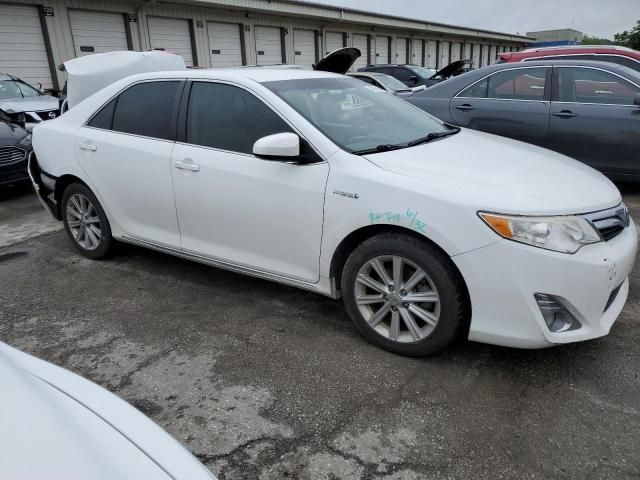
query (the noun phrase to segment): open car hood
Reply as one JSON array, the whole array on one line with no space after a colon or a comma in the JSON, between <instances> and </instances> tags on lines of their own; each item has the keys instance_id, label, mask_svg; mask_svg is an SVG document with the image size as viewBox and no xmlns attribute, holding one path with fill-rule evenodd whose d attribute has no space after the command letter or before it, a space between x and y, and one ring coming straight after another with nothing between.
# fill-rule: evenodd
<instances>
[{"instance_id":1,"label":"open car hood","mask_svg":"<svg viewBox=\"0 0 640 480\"><path fill-rule=\"evenodd\" d=\"M431 79L435 79L439 77L444 78L448 78L454 75L463 69L466 65L471 63L471 61L467 59L462 59L464 60L459 60L454 62L439 70L436 74L431 77Z\"/></svg>"},{"instance_id":2,"label":"open car hood","mask_svg":"<svg viewBox=\"0 0 640 480\"><path fill-rule=\"evenodd\" d=\"M355 62L361 55L361 51L356 48L342 48L332 52L318 62L318 64L314 66L314 70L323 71L341 74L346 74Z\"/></svg>"},{"instance_id":3,"label":"open car hood","mask_svg":"<svg viewBox=\"0 0 640 480\"><path fill-rule=\"evenodd\" d=\"M40 96L0 100L0 109L9 114L36 111L56 110L59 108L58 99L48 95L40 95Z\"/></svg>"}]
</instances>

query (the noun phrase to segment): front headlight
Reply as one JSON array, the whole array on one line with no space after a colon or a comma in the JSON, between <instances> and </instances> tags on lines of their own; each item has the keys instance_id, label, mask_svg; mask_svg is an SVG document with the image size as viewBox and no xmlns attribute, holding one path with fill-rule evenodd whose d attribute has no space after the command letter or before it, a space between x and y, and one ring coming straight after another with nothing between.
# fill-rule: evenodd
<instances>
[{"instance_id":1,"label":"front headlight","mask_svg":"<svg viewBox=\"0 0 640 480\"><path fill-rule=\"evenodd\" d=\"M26 147L30 147L32 144L32 135L30 132L27 136L22 139L19 143L19 145Z\"/></svg>"},{"instance_id":2,"label":"front headlight","mask_svg":"<svg viewBox=\"0 0 640 480\"><path fill-rule=\"evenodd\" d=\"M602 238L592 225L586 219L576 216L538 217L514 216L479 212L479 216L499 235L510 240L557 252L573 254L585 245L602 242Z\"/></svg>"}]
</instances>

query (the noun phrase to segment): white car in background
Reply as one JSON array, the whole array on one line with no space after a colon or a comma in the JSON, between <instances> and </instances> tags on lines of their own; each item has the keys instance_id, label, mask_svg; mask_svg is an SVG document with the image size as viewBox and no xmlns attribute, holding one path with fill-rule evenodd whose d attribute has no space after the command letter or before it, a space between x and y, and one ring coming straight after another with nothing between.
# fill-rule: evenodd
<instances>
[{"instance_id":1,"label":"white car in background","mask_svg":"<svg viewBox=\"0 0 640 480\"><path fill-rule=\"evenodd\" d=\"M161 480L215 480L214 476L183 447L152 421L125 402L98 386L70 372L0 343L0 471L0 478L4 480L23 479L108 480L132 479Z\"/></svg>"},{"instance_id":2,"label":"white car in background","mask_svg":"<svg viewBox=\"0 0 640 480\"><path fill-rule=\"evenodd\" d=\"M71 241L88 259L105 257L117 239L207 264L287 284L335 298L343 297L348 312L362 334L377 346L405 355L422 356L442 349L458 337L512 347L537 348L606 336L626 302L637 246L637 231L616 187L600 173L562 155L511 140L447 125L404 101L350 77L316 71L248 68L145 73L121 79L78 104L61 118L39 125L34 132L30 171L42 199L64 226Z\"/></svg>"}]
</instances>

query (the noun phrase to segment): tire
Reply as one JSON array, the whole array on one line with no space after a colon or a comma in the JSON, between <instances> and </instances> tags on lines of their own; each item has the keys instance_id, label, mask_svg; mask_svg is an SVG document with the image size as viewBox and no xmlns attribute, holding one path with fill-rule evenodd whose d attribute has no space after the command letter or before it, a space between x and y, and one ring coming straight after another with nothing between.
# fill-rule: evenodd
<instances>
[{"instance_id":1,"label":"tire","mask_svg":"<svg viewBox=\"0 0 640 480\"><path fill-rule=\"evenodd\" d=\"M109 253L113 244L113 240L109 223L104 211L96 197L87 186L79 183L72 183L64 190L61 202L61 212L65 230L72 243L81 254L90 259L98 259L105 258Z\"/></svg>"},{"instance_id":2,"label":"tire","mask_svg":"<svg viewBox=\"0 0 640 480\"><path fill-rule=\"evenodd\" d=\"M352 252L344 266L341 285L346 309L359 331L372 343L390 352L411 357L424 357L444 349L457 339L468 333L470 312L467 291L460 274L446 254L426 241L403 234L391 233L375 236L365 241ZM395 273L395 264L400 264L399 275Z\"/></svg>"}]
</instances>

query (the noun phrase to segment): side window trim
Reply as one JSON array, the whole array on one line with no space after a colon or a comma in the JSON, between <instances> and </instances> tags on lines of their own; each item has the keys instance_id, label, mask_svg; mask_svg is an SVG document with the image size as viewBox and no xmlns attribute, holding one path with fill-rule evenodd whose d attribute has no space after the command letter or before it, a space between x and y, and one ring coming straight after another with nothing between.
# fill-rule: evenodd
<instances>
[{"instance_id":1,"label":"side window trim","mask_svg":"<svg viewBox=\"0 0 640 480\"><path fill-rule=\"evenodd\" d=\"M630 107L635 107L631 104L617 104L595 103L569 102L559 101L559 71L563 68L573 68L595 70L615 76L619 78L625 82L635 86L640 92L640 85L614 72L602 68L590 66L568 65L553 66L553 79L552 102L560 104L596 105L607 106Z\"/></svg>"},{"instance_id":2,"label":"side window trim","mask_svg":"<svg viewBox=\"0 0 640 480\"><path fill-rule=\"evenodd\" d=\"M83 125L83 128L89 128L117 133L123 135L127 135L174 143L176 142L178 121L178 109L181 99L184 94L184 90L186 82L186 78L162 78L158 79L144 79L125 86L101 105L87 120ZM172 118L172 124L170 127L170 131L174 132L173 140L134 134L125 132L117 132L113 130L113 122L120 97L124 92L137 85L148 83L163 82L168 81L179 82L176 93L176 97L174 100L174 108ZM115 105L113 110L109 129L91 126L90 124L97 115L106 107L110 104L115 99Z\"/></svg>"},{"instance_id":3,"label":"side window trim","mask_svg":"<svg viewBox=\"0 0 640 480\"><path fill-rule=\"evenodd\" d=\"M188 107L193 83L199 82L226 85L240 88L263 103L289 127L302 141L302 145L306 144L313 154L319 161L315 163L310 163L307 165L316 165L320 163L326 163L326 159L298 128L294 125L269 102L257 93L243 85L227 80L222 80L206 78L194 78L186 80L184 88L177 118L178 122L176 142L184 145L223 152L238 155L247 156L253 158L257 158L252 154L222 149L214 147L192 144L187 142L187 133Z\"/></svg>"},{"instance_id":4,"label":"side window trim","mask_svg":"<svg viewBox=\"0 0 640 480\"><path fill-rule=\"evenodd\" d=\"M458 98L478 100L516 101L525 102L549 102L551 97L550 81L552 73L552 66L522 66L520 67L515 67L507 69L503 69L490 73L469 85L458 92L453 98ZM534 69L539 69L542 68L546 69L545 84L545 90L543 99L539 100L517 99L509 99L489 98L488 95L489 79L493 76L508 71ZM467 91L477 84L487 79L487 90L484 97L471 97L461 96L462 93Z\"/></svg>"}]
</instances>

